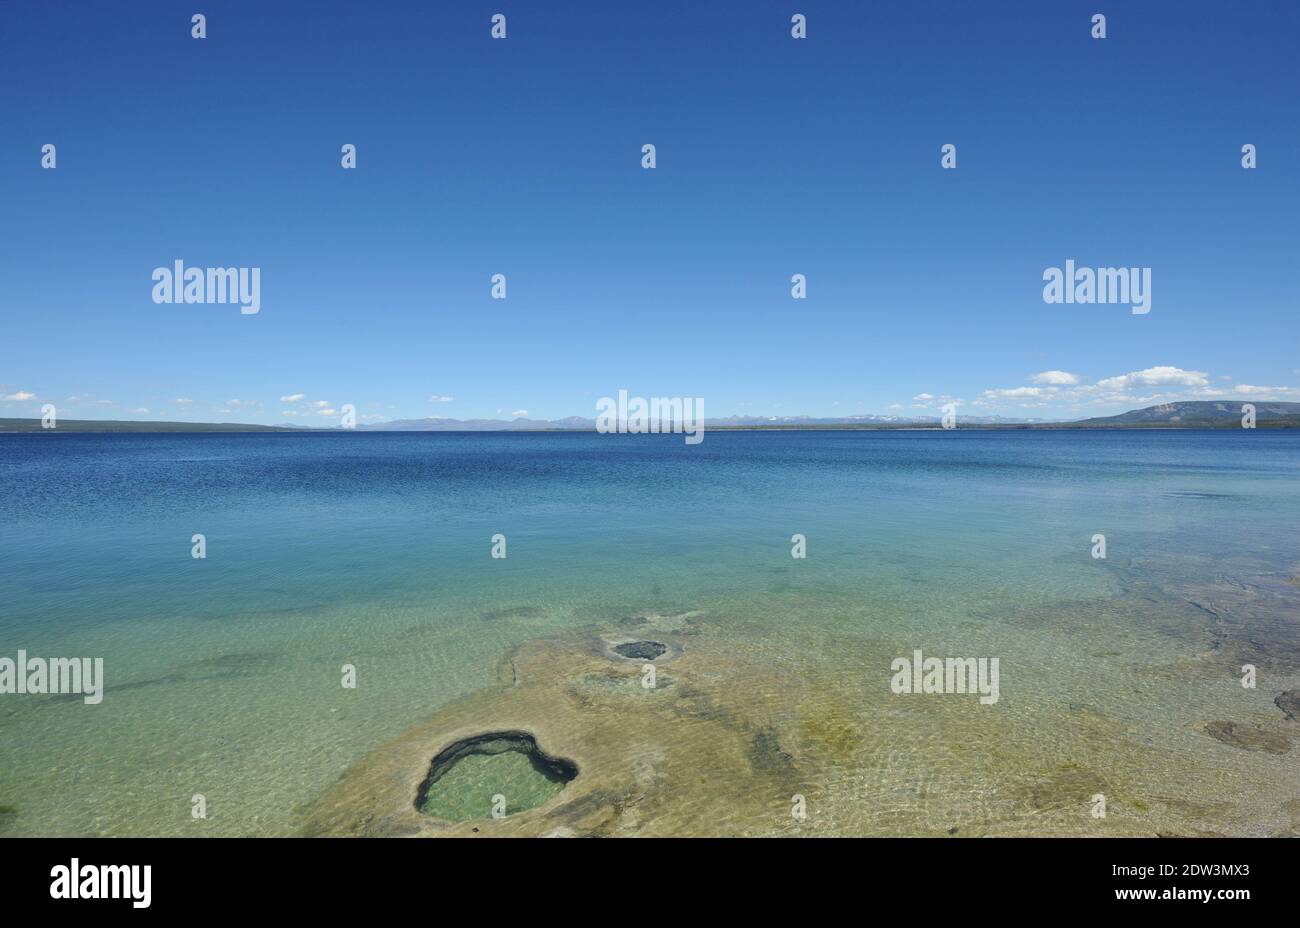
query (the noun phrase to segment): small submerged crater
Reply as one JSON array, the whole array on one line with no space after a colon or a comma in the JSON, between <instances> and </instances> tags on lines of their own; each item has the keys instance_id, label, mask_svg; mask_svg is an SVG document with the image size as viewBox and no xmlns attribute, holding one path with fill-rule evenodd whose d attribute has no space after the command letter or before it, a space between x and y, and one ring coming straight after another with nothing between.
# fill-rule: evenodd
<instances>
[{"instance_id":1,"label":"small submerged crater","mask_svg":"<svg viewBox=\"0 0 1300 928\"><path fill-rule=\"evenodd\" d=\"M668 647L661 643L648 640L621 643L614 646L613 651L621 656L631 659L652 661L660 657L668 651Z\"/></svg>"},{"instance_id":2,"label":"small submerged crater","mask_svg":"<svg viewBox=\"0 0 1300 928\"><path fill-rule=\"evenodd\" d=\"M416 791L415 806L420 813L449 821L467 821L492 818L503 812L507 815L539 807L558 793L580 773L577 765L567 758L551 756L542 749L533 735L525 731L495 731L460 739L447 746L432 758L429 772Z\"/></svg>"}]
</instances>

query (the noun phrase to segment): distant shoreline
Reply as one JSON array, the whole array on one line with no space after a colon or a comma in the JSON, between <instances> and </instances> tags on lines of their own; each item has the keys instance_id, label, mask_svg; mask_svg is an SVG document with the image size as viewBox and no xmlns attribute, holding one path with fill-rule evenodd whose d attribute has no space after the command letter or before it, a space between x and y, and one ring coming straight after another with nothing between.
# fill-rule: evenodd
<instances>
[{"instance_id":1,"label":"distant shoreline","mask_svg":"<svg viewBox=\"0 0 1300 928\"><path fill-rule=\"evenodd\" d=\"M37 419L32 426L11 427L6 420L0 420L0 436L46 433L139 435L182 434L269 434L292 435L367 434L483 435L500 434L601 434L594 429L562 428L427 429L360 429L289 427L215 423L156 423L104 421L69 421L53 429L42 429ZM703 432L834 432L1057 431L1243 431L1242 426L1225 423L1205 423L1166 425L1145 423L1092 425L1052 423L1048 424L968 424L949 429L931 425L786 425L764 426L733 425L704 427ZM1290 430L1300 428L1300 422L1266 422L1258 423L1257 430Z\"/></svg>"},{"instance_id":2,"label":"distant shoreline","mask_svg":"<svg viewBox=\"0 0 1300 928\"><path fill-rule=\"evenodd\" d=\"M1240 401L1187 401L1157 405L1109 416L1062 421L1018 420L995 416L957 415L957 430L1010 430L1245 429L1252 428L1281 429L1300 428L1300 403L1244 400ZM438 433L551 432L599 433L598 420L573 416L563 419L454 419L446 418L400 419L345 430L341 425L328 427L167 421L62 419L54 431L94 433L261 433L325 434L345 431L370 432ZM706 431L943 431L943 419L931 416L902 417L861 415L823 418L803 416L774 417L732 416L701 424ZM38 418L0 418L0 435L46 431Z\"/></svg>"}]
</instances>

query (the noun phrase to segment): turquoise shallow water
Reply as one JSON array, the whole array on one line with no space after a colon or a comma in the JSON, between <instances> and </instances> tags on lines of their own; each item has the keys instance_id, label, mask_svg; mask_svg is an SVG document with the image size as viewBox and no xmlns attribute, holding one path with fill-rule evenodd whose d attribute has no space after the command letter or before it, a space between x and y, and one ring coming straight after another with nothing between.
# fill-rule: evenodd
<instances>
[{"instance_id":1,"label":"turquoise shallow water","mask_svg":"<svg viewBox=\"0 0 1300 928\"><path fill-rule=\"evenodd\" d=\"M102 705L49 696L0 695L0 808L0 834L280 834L295 831L309 805L357 759L457 697L489 685L509 649L536 637L611 626L630 614L700 611L707 628L780 671L800 675L852 659L857 642L940 655L1002 655L1003 718L1049 742L1058 705L1076 703L1151 727L1152 750L1233 752L1182 727L1154 725L1168 698L1217 719L1247 698L1246 719L1265 720L1275 688L1295 684L1295 527L1300 516L1300 434L1268 431L956 432L710 432L699 447L675 437L530 434L13 435L0 437L0 655L103 656L107 685ZM1176 669L1226 636L1249 640L1269 665L1270 690L1242 696L1206 683L1201 668ZM888 666L830 676L829 688L888 687ZM933 789L961 794L960 770L936 773ZM1265 813L1242 807L1234 817L1243 832ZM790 558L791 534L807 536L807 559ZM493 534L507 535L508 558L489 557ZM207 559L189 556L194 532L207 535ZM357 689L340 687L341 665L357 666ZM1093 534L1106 534L1108 558L1089 556ZM190 817L192 795L206 796L208 819ZM1267 760L1239 751L1247 766Z\"/></svg>"}]
</instances>

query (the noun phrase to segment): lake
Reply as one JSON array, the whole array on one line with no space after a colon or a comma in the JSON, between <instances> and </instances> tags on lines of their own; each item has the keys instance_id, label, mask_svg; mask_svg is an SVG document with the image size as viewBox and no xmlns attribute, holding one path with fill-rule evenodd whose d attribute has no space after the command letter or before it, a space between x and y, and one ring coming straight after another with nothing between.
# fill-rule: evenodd
<instances>
[{"instance_id":1,"label":"lake","mask_svg":"<svg viewBox=\"0 0 1300 928\"><path fill-rule=\"evenodd\" d=\"M383 772L384 745L410 745L432 758L446 732L513 726L537 733L541 748L581 755L573 782L528 786L529 764L514 762L451 778L473 791L442 803L490 823L528 833L679 834L1283 834L1300 826L1297 730L1273 700L1300 684L1300 433L1288 431L711 431L694 447L678 436L515 433L24 434L0 436L0 656L103 657L105 688L98 706L69 695L0 694L0 835L268 835L348 831L364 804L362 782L428 772ZM1000 695L991 705L968 693L894 693L891 662L925 656L999 659ZM646 661L607 656L605 645L644 638L666 645L655 687L642 685ZM534 811L492 821L489 798L534 793ZM805 818L791 815L793 795L805 797ZM1249 663L1257 685L1240 684Z\"/></svg>"}]
</instances>

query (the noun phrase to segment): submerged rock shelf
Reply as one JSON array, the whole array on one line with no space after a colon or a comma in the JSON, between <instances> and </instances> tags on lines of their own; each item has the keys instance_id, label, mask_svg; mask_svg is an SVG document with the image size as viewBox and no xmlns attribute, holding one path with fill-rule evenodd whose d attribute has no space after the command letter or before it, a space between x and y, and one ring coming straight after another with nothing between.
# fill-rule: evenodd
<instances>
[{"instance_id":1,"label":"submerged rock shelf","mask_svg":"<svg viewBox=\"0 0 1300 928\"><path fill-rule=\"evenodd\" d=\"M1007 835L1300 834L1300 802L1295 799L1294 759L1300 724L1283 716L1291 701L1232 722L1183 712L1174 727L1165 713L1138 720L1104 705L1083 707L1052 699L1037 706L1043 724L1026 727L1017 715L946 698L900 704L885 688L860 685L863 667L888 666L894 643L854 638L854 648L829 648L813 660L779 661L769 649L753 650L750 636L692 633L687 638L642 627L635 636L625 626L607 631L538 637L518 645L499 663L496 683L436 708L429 717L363 757L304 813L302 834L384 836ZM618 653L617 646L656 640L667 649L655 660L657 684L644 687L639 658ZM1242 770L1257 778L1251 795L1229 803L1215 792L1216 772ZM1099 791L1113 797L1123 812L1095 820L1084 803L1062 803L1061 796L1088 797ZM534 755L547 764L581 774L558 788L532 768ZM1206 679L1216 679L1231 637L1200 666ZM491 801L497 792L506 796L505 818L493 818ZM791 813L795 795L804 797L810 814L801 820ZM1208 717L1231 721L1234 696L1225 695L1223 711ZM1198 655L1204 639L1198 633L1187 641L1187 654ZM971 738L998 751L970 753ZM1297 686L1287 680L1277 688L1292 693ZM1060 735L1044 741L1044 726ZM855 789L825 787L853 782Z\"/></svg>"}]
</instances>

